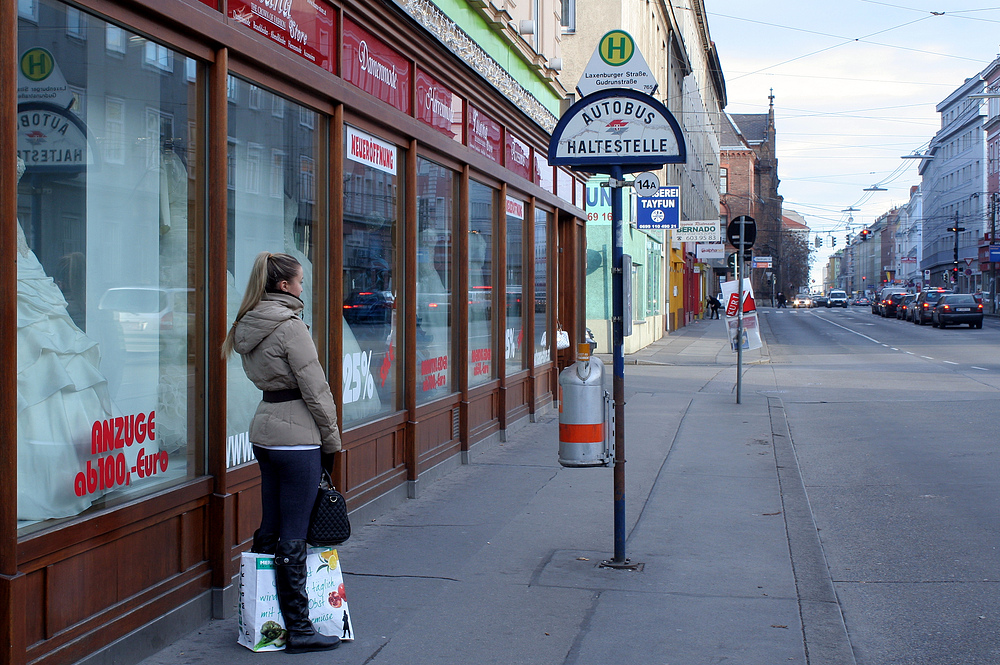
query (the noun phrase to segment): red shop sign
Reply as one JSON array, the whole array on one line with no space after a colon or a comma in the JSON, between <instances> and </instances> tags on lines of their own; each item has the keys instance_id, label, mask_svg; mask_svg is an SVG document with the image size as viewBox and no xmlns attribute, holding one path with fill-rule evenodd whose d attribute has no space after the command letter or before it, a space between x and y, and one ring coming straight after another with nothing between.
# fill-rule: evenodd
<instances>
[{"instance_id":1,"label":"red shop sign","mask_svg":"<svg viewBox=\"0 0 1000 665\"><path fill-rule=\"evenodd\" d=\"M415 77L416 95L416 103L415 114L418 119L457 141L462 141L463 115L463 99L428 74L417 68Z\"/></svg>"},{"instance_id":2,"label":"red shop sign","mask_svg":"<svg viewBox=\"0 0 1000 665\"><path fill-rule=\"evenodd\" d=\"M410 111L410 75L409 62L377 38L345 17L344 21L342 53L342 75L344 79L408 115Z\"/></svg>"},{"instance_id":3,"label":"red shop sign","mask_svg":"<svg viewBox=\"0 0 1000 665\"><path fill-rule=\"evenodd\" d=\"M517 137L508 130L505 139L505 164L508 169L517 174L530 181L531 179L531 146Z\"/></svg>"},{"instance_id":4,"label":"red shop sign","mask_svg":"<svg viewBox=\"0 0 1000 665\"><path fill-rule=\"evenodd\" d=\"M334 72L335 13L332 6L324 0L228 0L229 17L277 43L325 70Z\"/></svg>"},{"instance_id":5,"label":"red shop sign","mask_svg":"<svg viewBox=\"0 0 1000 665\"><path fill-rule=\"evenodd\" d=\"M201 0L202 3L207 5L213 9L217 10L219 9L218 4L218 0Z\"/></svg>"},{"instance_id":6,"label":"red shop sign","mask_svg":"<svg viewBox=\"0 0 1000 665\"><path fill-rule=\"evenodd\" d=\"M470 104L468 114L467 146L490 159L499 163L501 155L502 143L502 127L475 107Z\"/></svg>"}]
</instances>

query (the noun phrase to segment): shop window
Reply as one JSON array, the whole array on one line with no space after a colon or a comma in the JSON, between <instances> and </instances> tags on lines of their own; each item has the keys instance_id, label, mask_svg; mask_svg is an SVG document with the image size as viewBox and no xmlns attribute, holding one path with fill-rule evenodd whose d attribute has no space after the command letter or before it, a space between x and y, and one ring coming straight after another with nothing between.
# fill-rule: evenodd
<instances>
[{"instance_id":1,"label":"shop window","mask_svg":"<svg viewBox=\"0 0 1000 665\"><path fill-rule=\"evenodd\" d=\"M90 513L166 489L205 472L204 447L195 428L198 388L194 385L194 355L203 339L204 320L195 307L195 291L204 283L200 265L189 250L204 233L198 222L204 210L189 182L192 173L204 178L203 160L191 150L190 127L202 132L205 109L198 106L204 68L193 83L183 76L150 76L142 70L141 39L126 33L125 44L134 44L135 57L80 60L78 36L65 26L85 26L107 35L107 25L95 16L83 15L54 0L18 3L21 14L42 24L21 20L18 26L18 52L30 57L44 49L49 73L66 82L45 101L23 98L18 107L17 300L17 515L20 534L55 524L55 520ZM90 105L88 117L76 113L73 90ZM27 85L52 90L53 79L43 78ZM154 45L166 60L174 55L167 46ZM147 125L149 111L158 121Z\"/></svg>"},{"instance_id":2,"label":"shop window","mask_svg":"<svg viewBox=\"0 0 1000 665\"><path fill-rule=\"evenodd\" d=\"M504 345L505 349L506 373L511 374L521 371L525 367L524 354L523 267L524 202L508 197L506 203L506 264L505 268L506 296L506 321Z\"/></svg>"},{"instance_id":3,"label":"shop window","mask_svg":"<svg viewBox=\"0 0 1000 665\"><path fill-rule=\"evenodd\" d=\"M454 228L457 218L457 173L424 158L417 158L417 220L418 228L416 304L417 403L423 403L447 394L453 390L452 326L454 311L453 287L454 271Z\"/></svg>"},{"instance_id":4,"label":"shop window","mask_svg":"<svg viewBox=\"0 0 1000 665\"><path fill-rule=\"evenodd\" d=\"M494 358L494 320L495 302L494 295L493 248L496 190L470 179L469 186L469 324L468 328L469 342L469 385L473 387L483 384L496 377Z\"/></svg>"},{"instance_id":5,"label":"shop window","mask_svg":"<svg viewBox=\"0 0 1000 665\"><path fill-rule=\"evenodd\" d=\"M240 306L254 259L261 251L286 253L296 258L302 266L304 291L301 297L304 303L302 318L316 337L326 334L322 325L314 325L314 303L321 296L313 278L315 261L325 259L314 247L312 229L318 221L319 212L314 200L307 200L302 194L313 186L303 184L303 171L297 166L307 160L314 162L320 154L321 133L298 123L257 113L247 106L229 106L228 122L229 148L229 180L227 214L227 322L234 322ZM246 376L239 355L234 353L227 363L227 465L234 466L250 461L252 453L248 432L252 417L260 400L260 392ZM270 183L281 195L276 197L256 186L257 180ZM269 153L282 155L282 159L261 163L258 156ZM262 89L262 102L269 106L272 93ZM287 104L298 108L301 113L317 113L286 100ZM235 78L237 88L247 88L249 82ZM264 168L270 173L259 173Z\"/></svg>"},{"instance_id":6,"label":"shop window","mask_svg":"<svg viewBox=\"0 0 1000 665\"><path fill-rule=\"evenodd\" d=\"M350 426L390 413L399 407L399 329L402 311L397 308L398 281L398 231L403 201L397 196L397 183L402 182L403 173L398 164L398 150L394 145L348 126L345 132L345 146L343 206L343 324L342 404L344 425Z\"/></svg>"},{"instance_id":7,"label":"shop window","mask_svg":"<svg viewBox=\"0 0 1000 665\"><path fill-rule=\"evenodd\" d=\"M547 211L536 208L535 212L533 249L534 255L534 365L541 365L551 360L550 348L552 335L550 334L548 318L549 291L548 276L548 237L552 214Z\"/></svg>"}]
</instances>

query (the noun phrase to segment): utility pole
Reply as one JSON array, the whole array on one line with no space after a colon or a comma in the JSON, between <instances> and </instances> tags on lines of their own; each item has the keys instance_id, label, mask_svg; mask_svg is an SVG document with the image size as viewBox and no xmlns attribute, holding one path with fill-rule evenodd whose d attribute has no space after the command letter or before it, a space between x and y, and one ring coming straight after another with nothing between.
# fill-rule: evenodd
<instances>
[{"instance_id":1,"label":"utility pole","mask_svg":"<svg viewBox=\"0 0 1000 665\"><path fill-rule=\"evenodd\" d=\"M990 238L988 248L996 243L996 226L998 202L1000 195L995 191L991 196L990 207L991 207ZM996 315L996 296L997 292L996 285L996 264L990 256L990 312Z\"/></svg>"}]
</instances>

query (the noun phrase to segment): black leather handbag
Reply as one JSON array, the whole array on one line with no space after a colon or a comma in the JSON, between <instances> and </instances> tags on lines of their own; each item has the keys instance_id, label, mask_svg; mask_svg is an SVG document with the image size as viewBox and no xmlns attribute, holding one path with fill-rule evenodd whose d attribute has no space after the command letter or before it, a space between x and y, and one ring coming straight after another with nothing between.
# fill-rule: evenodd
<instances>
[{"instance_id":1,"label":"black leather handbag","mask_svg":"<svg viewBox=\"0 0 1000 665\"><path fill-rule=\"evenodd\" d=\"M306 540L312 546L332 546L339 545L347 541L352 533L345 499L333 486L331 477L328 472L324 470L319 486L317 497L311 514L308 532Z\"/></svg>"}]
</instances>

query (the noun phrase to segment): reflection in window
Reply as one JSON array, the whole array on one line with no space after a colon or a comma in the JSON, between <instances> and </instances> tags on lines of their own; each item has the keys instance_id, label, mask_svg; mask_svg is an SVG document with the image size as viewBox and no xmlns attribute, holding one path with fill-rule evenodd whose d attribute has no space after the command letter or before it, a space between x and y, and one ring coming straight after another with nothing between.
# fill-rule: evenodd
<instances>
[{"instance_id":1,"label":"reflection in window","mask_svg":"<svg viewBox=\"0 0 1000 665\"><path fill-rule=\"evenodd\" d=\"M524 202L507 197L506 234L506 323L504 344L507 374L515 373L524 369L524 359L523 296L523 256Z\"/></svg>"},{"instance_id":2,"label":"reflection in window","mask_svg":"<svg viewBox=\"0 0 1000 665\"><path fill-rule=\"evenodd\" d=\"M417 165L417 219L418 229L416 305L417 402L422 403L449 393L452 388L452 337L451 333L453 302L452 291L454 252L453 231L456 220L456 173L424 158L419 158Z\"/></svg>"},{"instance_id":3,"label":"reflection in window","mask_svg":"<svg viewBox=\"0 0 1000 665\"><path fill-rule=\"evenodd\" d=\"M469 338L469 385L473 387L487 382L496 376L493 354L494 320L493 315L495 303L493 289L493 228L496 193L494 189L470 179L469 184Z\"/></svg>"},{"instance_id":4,"label":"reflection in window","mask_svg":"<svg viewBox=\"0 0 1000 665\"><path fill-rule=\"evenodd\" d=\"M550 346L552 337L548 331L548 230L551 213L536 207L534 225L534 297L535 301L534 336L534 365L541 365L551 360Z\"/></svg>"},{"instance_id":5,"label":"reflection in window","mask_svg":"<svg viewBox=\"0 0 1000 665\"><path fill-rule=\"evenodd\" d=\"M67 89L44 102L22 102L18 153L17 288L17 518L21 534L51 523L46 520L71 517L128 501L204 473L204 455L195 432L194 356L202 323L194 307L194 289L202 283L201 270L188 251L201 236L199 206L188 183L192 174L203 177L200 158L191 148L205 111L196 105L203 68L194 83L181 74L150 77L140 70L147 43L168 61L174 52L121 30L124 39L110 43L134 50L132 57L79 60L80 39L87 27L102 35L115 35L101 19L51 0L17 3L25 18L44 20L40 25L21 19L16 29L20 54L43 47L66 76ZM30 123L34 113L59 118L60 133ZM72 104L74 97L91 105L87 116ZM63 158L57 166L44 158L57 150Z\"/></svg>"},{"instance_id":6,"label":"reflection in window","mask_svg":"<svg viewBox=\"0 0 1000 665\"><path fill-rule=\"evenodd\" d=\"M345 427L366 421L394 411L398 406L398 326L400 320L397 309L397 226L402 202L397 195L397 184L403 176L397 172L396 147L348 127L345 133L343 247L344 258L343 287L343 418ZM382 160L362 161L363 155L354 155L350 149L352 136L389 157Z\"/></svg>"},{"instance_id":7,"label":"reflection in window","mask_svg":"<svg viewBox=\"0 0 1000 665\"><path fill-rule=\"evenodd\" d=\"M313 199L302 196L305 191L313 192L314 183L304 184L305 173L299 164L314 161L320 153L320 133L314 129L260 112L240 100L249 97L237 95L234 100L231 96L228 117L229 181L227 215L227 322L235 321L254 259L260 251L288 253L299 261L303 269L303 320L312 327L313 335L323 335L322 327L313 325L314 302L318 294L313 278L316 253L312 241L312 230L317 222L318 210ZM247 435L252 417L260 400L260 392L245 375L239 354L232 354L227 367L227 465L234 466L252 460L251 446ZM229 90L249 89L249 82L231 76ZM273 93L259 88L261 106L270 107ZM292 155L292 160L274 159L275 154ZM297 107L302 114L319 115L304 107ZM271 182L269 191L261 191L260 183ZM269 162L260 158L266 154L273 156Z\"/></svg>"}]
</instances>

